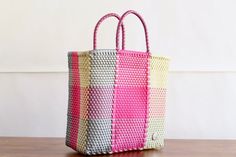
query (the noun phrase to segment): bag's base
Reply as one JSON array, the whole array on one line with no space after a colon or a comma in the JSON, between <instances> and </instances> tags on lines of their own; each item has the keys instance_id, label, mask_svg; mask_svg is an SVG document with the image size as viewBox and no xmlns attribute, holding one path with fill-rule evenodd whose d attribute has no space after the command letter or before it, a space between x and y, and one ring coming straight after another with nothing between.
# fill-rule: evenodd
<instances>
[{"instance_id":1,"label":"bag's base","mask_svg":"<svg viewBox=\"0 0 236 157\"><path fill-rule=\"evenodd\" d=\"M91 155L89 156L96 155L101 155L112 154L125 152L140 151L151 150L155 150L153 149L157 150L161 150L165 147L162 145L163 146L159 145L158 147L154 148L141 148L127 149L115 151L111 151L97 152L93 152L86 150L82 152L73 148L72 149L76 151L81 154L86 155ZM72 147L70 146L66 143L67 146L71 148Z\"/></svg>"}]
</instances>

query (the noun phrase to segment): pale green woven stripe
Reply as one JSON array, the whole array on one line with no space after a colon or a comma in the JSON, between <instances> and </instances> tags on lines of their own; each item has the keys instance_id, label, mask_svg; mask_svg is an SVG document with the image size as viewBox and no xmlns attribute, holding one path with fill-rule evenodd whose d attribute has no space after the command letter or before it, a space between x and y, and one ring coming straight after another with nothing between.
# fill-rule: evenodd
<instances>
[{"instance_id":1,"label":"pale green woven stripe","mask_svg":"<svg viewBox=\"0 0 236 157\"><path fill-rule=\"evenodd\" d=\"M151 117L150 114L152 110L160 108L160 109L164 107L158 106L158 102L157 104L158 98L156 101L157 96L156 94L152 94L148 96L150 101L149 110L149 116L147 133L148 135L145 146L145 149L156 148L160 148L164 146L164 119L163 115L155 115ZM150 62L150 84L149 89L157 89L155 90L161 89L165 89L166 87L167 78L169 61L167 58L161 57L151 57ZM153 139L154 133L156 137L157 136L155 139ZM160 105L164 105L166 104L162 104ZM157 112L154 113L158 114Z\"/></svg>"},{"instance_id":2,"label":"pale green woven stripe","mask_svg":"<svg viewBox=\"0 0 236 157\"><path fill-rule=\"evenodd\" d=\"M148 132L147 142L145 148L145 149L158 148L156 149L161 148L164 146L164 117L162 118L155 118L149 119L149 123ZM153 135L154 133L157 134L157 139L155 140L153 140Z\"/></svg>"}]
</instances>

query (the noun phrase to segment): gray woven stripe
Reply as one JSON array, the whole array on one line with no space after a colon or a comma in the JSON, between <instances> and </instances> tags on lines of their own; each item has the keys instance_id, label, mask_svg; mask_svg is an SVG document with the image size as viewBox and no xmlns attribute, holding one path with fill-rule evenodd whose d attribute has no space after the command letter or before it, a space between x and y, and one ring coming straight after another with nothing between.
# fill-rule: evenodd
<instances>
[{"instance_id":1,"label":"gray woven stripe","mask_svg":"<svg viewBox=\"0 0 236 157\"><path fill-rule=\"evenodd\" d=\"M115 75L116 57L116 50L94 50L90 52L91 60L90 86L90 88L94 93L90 93L89 100L89 105L88 112L91 118L88 121L88 132L86 152L88 154L100 154L104 152L111 152L111 136L112 114L113 92ZM95 120L94 118L95 115Z\"/></svg>"},{"instance_id":2,"label":"gray woven stripe","mask_svg":"<svg viewBox=\"0 0 236 157\"><path fill-rule=\"evenodd\" d=\"M111 126L112 122L111 119L99 119L95 120L95 119L93 120L88 120L88 138L86 152L89 154L108 152L112 151L111 150Z\"/></svg>"},{"instance_id":3,"label":"gray woven stripe","mask_svg":"<svg viewBox=\"0 0 236 157\"><path fill-rule=\"evenodd\" d=\"M93 50L90 55L91 57L91 65L90 86L107 86L114 85L115 72L116 58L116 50Z\"/></svg>"}]
</instances>

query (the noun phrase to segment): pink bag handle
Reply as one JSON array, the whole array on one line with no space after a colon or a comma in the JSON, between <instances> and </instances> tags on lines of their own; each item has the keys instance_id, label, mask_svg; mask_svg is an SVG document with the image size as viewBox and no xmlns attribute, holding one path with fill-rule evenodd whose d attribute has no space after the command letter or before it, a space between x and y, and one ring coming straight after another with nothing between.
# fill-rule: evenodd
<instances>
[{"instance_id":1,"label":"pink bag handle","mask_svg":"<svg viewBox=\"0 0 236 157\"><path fill-rule=\"evenodd\" d=\"M119 40L120 28L123 23L124 18L129 14L133 14L137 16L140 20L141 21L144 28L145 33L146 45L146 49L147 53L150 53L149 46L148 33L146 25L142 17L137 12L133 10L128 10L130 11L125 12L121 17L117 27L116 36L116 47L117 51L120 50L119 45ZM124 50L124 48L121 49Z\"/></svg>"},{"instance_id":2,"label":"pink bag handle","mask_svg":"<svg viewBox=\"0 0 236 157\"><path fill-rule=\"evenodd\" d=\"M110 17L115 17L119 20L120 20L120 16L118 14L114 13L110 13L105 15L97 22L97 23L94 30L93 39L93 49L95 50L97 47L97 32L98 28L102 22L106 19ZM125 25L121 24L122 30L122 49L125 49L125 31L124 26Z\"/></svg>"}]
</instances>

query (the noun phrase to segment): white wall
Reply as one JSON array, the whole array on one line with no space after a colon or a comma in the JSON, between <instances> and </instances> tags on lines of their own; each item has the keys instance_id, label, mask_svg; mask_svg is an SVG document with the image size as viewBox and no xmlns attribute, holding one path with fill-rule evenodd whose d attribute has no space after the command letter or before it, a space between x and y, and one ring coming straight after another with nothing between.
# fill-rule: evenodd
<instances>
[{"instance_id":1,"label":"white wall","mask_svg":"<svg viewBox=\"0 0 236 157\"><path fill-rule=\"evenodd\" d=\"M14 0L2 0L0 4L0 136L65 136L67 101L67 51L72 50L84 50L92 48L92 38L93 28L99 17L109 12L116 12L120 14L129 9L134 9L141 13L145 19L149 30L151 50L153 54L169 56L171 63L168 90L166 138L236 138L236 115L234 114L236 101L235 95L236 91L236 65L235 61L236 55L236 32L235 9L236 1L232 0L148 0L144 1L128 0L100 0L99 2L91 0L24 0L20 1ZM129 16L125 22L127 38L126 44L128 49L145 49L143 32L141 25L134 16ZM98 35L98 48L115 48L115 31L117 22L113 19L105 22L100 28Z\"/></svg>"}]
</instances>

